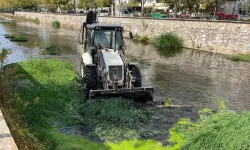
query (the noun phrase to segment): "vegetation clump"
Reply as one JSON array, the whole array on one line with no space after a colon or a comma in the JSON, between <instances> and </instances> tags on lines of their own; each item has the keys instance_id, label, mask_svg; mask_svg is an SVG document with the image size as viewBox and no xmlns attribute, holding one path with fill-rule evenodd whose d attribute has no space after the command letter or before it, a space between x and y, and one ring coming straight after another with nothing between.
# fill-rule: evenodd
<instances>
[{"instance_id":1,"label":"vegetation clump","mask_svg":"<svg viewBox=\"0 0 250 150\"><path fill-rule=\"evenodd\" d=\"M224 55L227 59L237 62L241 61L246 62L250 62L250 54L238 54L234 55Z\"/></svg>"},{"instance_id":2,"label":"vegetation clump","mask_svg":"<svg viewBox=\"0 0 250 150\"><path fill-rule=\"evenodd\" d=\"M28 40L28 38L23 36L19 37L10 38L10 41L21 42L27 42Z\"/></svg>"},{"instance_id":3,"label":"vegetation clump","mask_svg":"<svg viewBox=\"0 0 250 150\"><path fill-rule=\"evenodd\" d=\"M61 25L59 21L55 20L57 21L53 21L52 24L52 26L55 28L60 28L60 24Z\"/></svg>"},{"instance_id":4,"label":"vegetation clump","mask_svg":"<svg viewBox=\"0 0 250 150\"><path fill-rule=\"evenodd\" d=\"M57 55L59 51L59 48L56 46L50 46L46 48L46 53L47 53L51 55Z\"/></svg>"},{"instance_id":5,"label":"vegetation clump","mask_svg":"<svg viewBox=\"0 0 250 150\"><path fill-rule=\"evenodd\" d=\"M149 44L150 42L150 37L149 39L148 35L143 35L145 36L140 37L140 41L144 44Z\"/></svg>"},{"instance_id":6,"label":"vegetation clump","mask_svg":"<svg viewBox=\"0 0 250 150\"><path fill-rule=\"evenodd\" d=\"M103 99L99 101L90 102L84 103L83 110L83 119L86 125L90 127L94 127L96 129L91 133L87 136L92 136L92 138L98 137L104 140L113 141L119 141L123 139L130 139L139 138L139 135L137 131L141 130L144 124L148 121L149 117L148 113L142 109L136 108L136 104L133 100L118 98L112 98L107 100Z\"/></svg>"},{"instance_id":7,"label":"vegetation clump","mask_svg":"<svg viewBox=\"0 0 250 150\"><path fill-rule=\"evenodd\" d=\"M170 32L172 33L167 33L160 35L155 38L155 44L157 48L159 53L165 56L171 56L181 52L182 51L183 41L177 34Z\"/></svg>"},{"instance_id":8,"label":"vegetation clump","mask_svg":"<svg viewBox=\"0 0 250 150\"><path fill-rule=\"evenodd\" d=\"M40 22L40 21L37 17L32 21L35 22L37 24L41 23Z\"/></svg>"},{"instance_id":9,"label":"vegetation clump","mask_svg":"<svg viewBox=\"0 0 250 150\"><path fill-rule=\"evenodd\" d=\"M0 68L2 68L7 59L8 55L11 54L11 50L10 49L2 48L2 51L0 53Z\"/></svg>"},{"instance_id":10,"label":"vegetation clump","mask_svg":"<svg viewBox=\"0 0 250 150\"><path fill-rule=\"evenodd\" d=\"M0 21L0 24L10 24L11 22L4 21Z\"/></svg>"},{"instance_id":11,"label":"vegetation clump","mask_svg":"<svg viewBox=\"0 0 250 150\"><path fill-rule=\"evenodd\" d=\"M238 114L232 111L229 111L226 106L224 100L220 100L219 105L219 112L213 112L212 110L205 108L200 111L200 118L198 122L191 122L190 119L184 118L179 121L170 131L170 139L168 140L171 144L172 148L177 149L181 149L185 150L192 149L226 149L230 150L239 149L249 149L250 145L249 140L250 142L250 122L249 118L250 116L250 112L243 112Z\"/></svg>"}]
</instances>

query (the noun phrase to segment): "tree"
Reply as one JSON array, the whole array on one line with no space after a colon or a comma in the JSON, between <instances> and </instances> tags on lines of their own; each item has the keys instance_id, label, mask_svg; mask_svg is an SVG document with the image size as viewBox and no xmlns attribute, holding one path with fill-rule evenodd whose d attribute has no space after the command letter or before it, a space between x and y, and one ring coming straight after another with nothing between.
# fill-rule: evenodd
<instances>
[{"instance_id":1,"label":"tree","mask_svg":"<svg viewBox=\"0 0 250 150\"><path fill-rule=\"evenodd\" d=\"M70 2L72 0L39 0L39 4L51 5L55 5L57 8L59 13L60 12L61 14L61 10L62 6L64 6Z\"/></svg>"},{"instance_id":2,"label":"tree","mask_svg":"<svg viewBox=\"0 0 250 150\"><path fill-rule=\"evenodd\" d=\"M89 9L91 7L90 0L79 0L78 7L78 8Z\"/></svg>"},{"instance_id":3,"label":"tree","mask_svg":"<svg viewBox=\"0 0 250 150\"><path fill-rule=\"evenodd\" d=\"M36 9L38 4L38 1L36 0L21 0L18 2L18 6L23 9Z\"/></svg>"},{"instance_id":4,"label":"tree","mask_svg":"<svg viewBox=\"0 0 250 150\"><path fill-rule=\"evenodd\" d=\"M127 5L128 8L130 8L138 6L139 4L137 0L130 0Z\"/></svg>"},{"instance_id":5,"label":"tree","mask_svg":"<svg viewBox=\"0 0 250 150\"><path fill-rule=\"evenodd\" d=\"M145 16L144 15L144 5L146 1L147 0L137 0L137 3L138 1L141 5L141 17Z\"/></svg>"}]
</instances>

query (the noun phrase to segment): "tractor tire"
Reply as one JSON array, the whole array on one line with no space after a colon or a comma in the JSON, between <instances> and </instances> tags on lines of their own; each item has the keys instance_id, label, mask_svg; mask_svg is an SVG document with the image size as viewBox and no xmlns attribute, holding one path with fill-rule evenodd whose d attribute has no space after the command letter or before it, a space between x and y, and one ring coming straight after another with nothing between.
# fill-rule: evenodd
<instances>
[{"instance_id":1,"label":"tractor tire","mask_svg":"<svg viewBox=\"0 0 250 150\"><path fill-rule=\"evenodd\" d=\"M85 84L85 99L88 100L89 100L89 94L90 90L96 90L97 88L97 72L95 67L91 66L87 66L84 68Z\"/></svg>"},{"instance_id":2,"label":"tractor tire","mask_svg":"<svg viewBox=\"0 0 250 150\"><path fill-rule=\"evenodd\" d=\"M136 66L131 66L130 69L132 76L135 78L134 87L141 87L142 83L141 82L141 74L140 69Z\"/></svg>"}]
</instances>

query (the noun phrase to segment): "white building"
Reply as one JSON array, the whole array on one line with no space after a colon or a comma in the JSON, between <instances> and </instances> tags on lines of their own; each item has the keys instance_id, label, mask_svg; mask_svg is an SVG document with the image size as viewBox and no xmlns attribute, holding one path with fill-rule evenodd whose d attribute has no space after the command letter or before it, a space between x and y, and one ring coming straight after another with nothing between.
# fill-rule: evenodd
<instances>
[{"instance_id":1,"label":"white building","mask_svg":"<svg viewBox=\"0 0 250 150\"><path fill-rule=\"evenodd\" d=\"M122 4L128 4L130 0L115 0L115 7L116 15L119 15L120 14L120 10L123 9L127 9L125 5ZM146 1L144 5L145 8L153 8L155 3L157 3L157 0L146 0ZM139 7L141 5L139 2Z\"/></svg>"}]
</instances>

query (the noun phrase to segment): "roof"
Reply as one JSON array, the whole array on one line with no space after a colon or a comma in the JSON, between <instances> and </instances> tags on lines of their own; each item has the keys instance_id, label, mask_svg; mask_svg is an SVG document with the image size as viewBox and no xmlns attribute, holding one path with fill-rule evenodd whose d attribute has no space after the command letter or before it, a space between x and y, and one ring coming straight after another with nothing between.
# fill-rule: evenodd
<instances>
[{"instance_id":1,"label":"roof","mask_svg":"<svg viewBox=\"0 0 250 150\"><path fill-rule=\"evenodd\" d=\"M87 24L87 28L92 29L97 28L95 27L108 28L124 28L122 26L113 24L99 24L95 23L93 24Z\"/></svg>"}]
</instances>

